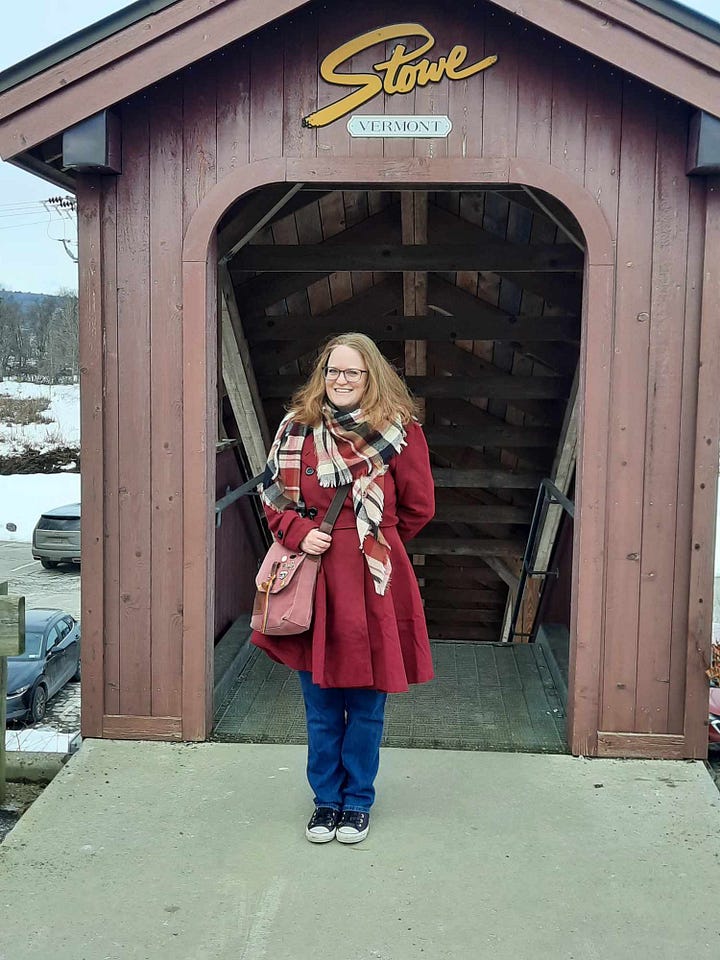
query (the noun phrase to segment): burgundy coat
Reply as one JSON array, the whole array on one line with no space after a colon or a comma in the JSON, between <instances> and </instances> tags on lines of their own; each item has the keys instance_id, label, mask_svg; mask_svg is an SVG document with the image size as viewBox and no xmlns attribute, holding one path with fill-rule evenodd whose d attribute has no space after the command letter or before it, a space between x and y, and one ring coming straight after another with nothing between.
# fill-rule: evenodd
<instances>
[{"instance_id":1,"label":"burgundy coat","mask_svg":"<svg viewBox=\"0 0 720 960\"><path fill-rule=\"evenodd\" d=\"M421 427L413 421L407 427L407 445L390 462L384 480L383 533L391 548L392 578L384 596L377 594L359 541L352 505L352 495L348 494L332 532L332 545L323 555L317 584L313 623L306 633L284 637L271 637L255 631L250 639L273 659L293 669L311 671L314 682L325 688L365 687L387 692L405 692L409 684L426 682L434 677L428 635L418 584L403 543L415 536L434 515L434 487L426 441ZM319 515L313 520L287 509L281 513L265 507L271 533L290 550L296 550L309 530L318 527L334 496L335 488L321 488L317 480L313 435L306 437L302 451L301 496L308 509L316 507Z\"/></svg>"}]
</instances>

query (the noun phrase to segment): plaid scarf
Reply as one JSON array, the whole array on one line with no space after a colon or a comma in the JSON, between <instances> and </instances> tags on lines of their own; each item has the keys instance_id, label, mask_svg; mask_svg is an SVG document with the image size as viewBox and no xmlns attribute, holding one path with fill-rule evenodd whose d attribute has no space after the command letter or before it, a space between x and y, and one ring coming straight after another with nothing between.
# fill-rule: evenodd
<instances>
[{"instance_id":1,"label":"plaid scarf","mask_svg":"<svg viewBox=\"0 0 720 960\"><path fill-rule=\"evenodd\" d=\"M384 505L384 477L389 462L406 445L406 432L399 418L389 423L381 430L372 429L362 418L362 410L340 411L330 404L324 404L321 423L314 428L293 421L288 414L281 423L270 450L262 486L262 499L270 507L278 511L302 506L300 494L301 452L305 438L312 432L317 456L317 476L321 487L334 488L352 482L353 505L360 547L365 556L377 594L384 595L391 576L390 548L380 529Z\"/></svg>"}]
</instances>

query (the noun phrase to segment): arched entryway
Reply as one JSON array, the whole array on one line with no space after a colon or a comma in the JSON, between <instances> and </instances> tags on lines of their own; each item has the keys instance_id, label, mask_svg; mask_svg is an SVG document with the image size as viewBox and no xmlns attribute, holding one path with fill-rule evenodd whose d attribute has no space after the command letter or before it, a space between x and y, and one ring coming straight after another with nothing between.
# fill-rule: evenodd
<instances>
[{"instance_id":1,"label":"arched entryway","mask_svg":"<svg viewBox=\"0 0 720 960\"><path fill-rule=\"evenodd\" d=\"M186 504L185 518L186 550L184 604L185 717L193 713L196 735L206 735L211 723L210 671L212 644L212 516L209 508L213 492L214 452L207 438L207 425L216 423L214 373L216 368L215 339L217 253L215 227L237 198L264 184L280 183L309 185L318 190L352 189L359 184L365 189L414 191L414 195L464 190L468 193L528 187L528 198L549 195L570 212L586 242L582 313L582 348L578 369L578 407L586 409L578 450L578 491L582 485L575 522L568 742L573 752L584 753L597 732L597 696L592 697L591 679L597 677L600 662L601 604L604 522L596 504L603 502L609 370L608 364L585 364L590 337L593 356L608 356L612 316L613 256L610 232L599 209L586 192L550 167L518 160L477 161L409 160L400 164L343 160L342 165L298 162L255 164L230 176L211 192L190 223L184 246L185 359L186 399L184 424ZM198 571L206 570L204 596L198 589ZM583 512L583 502L595 505L595 509ZM594 397L589 409L585 398Z\"/></svg>"}]
</instances>

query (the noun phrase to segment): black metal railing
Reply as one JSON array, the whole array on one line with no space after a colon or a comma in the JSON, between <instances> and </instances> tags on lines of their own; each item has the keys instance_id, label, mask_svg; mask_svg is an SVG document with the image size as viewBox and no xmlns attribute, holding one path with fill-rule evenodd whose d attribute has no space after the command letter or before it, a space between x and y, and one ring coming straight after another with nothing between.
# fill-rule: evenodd
<instances>
[{"instance_id":1,"label":"black metal railing","mask_svg":"<svg viewBox=\"0 0 720 960\"><path fill-rule=\"evenodd\" d=\"M512 642L516 635L529 638L530 634L516 632L517 621L522 605L525 588L528 578L535 577L558 577L558 570L538 570L534 568L538 537L547 513L548 506L555 504L559 505L574 519L575 505L547 478L541 481L538 491L530 529L523 559L522 566L507 642Z\"/></svg>"},{"instance_id":2,"label":"black metal railing","mask_svg":"<svg viewBox=\"0 0 720 960\"><path fill-rule=\"evenodd\" d=\"M233 490L228 487L225 496L215 502L216 527L221 526L222 512L243 496L247 495L252 496L259 493L256 489L264 474L259 474Z\"/></svg>"}]
</instances>

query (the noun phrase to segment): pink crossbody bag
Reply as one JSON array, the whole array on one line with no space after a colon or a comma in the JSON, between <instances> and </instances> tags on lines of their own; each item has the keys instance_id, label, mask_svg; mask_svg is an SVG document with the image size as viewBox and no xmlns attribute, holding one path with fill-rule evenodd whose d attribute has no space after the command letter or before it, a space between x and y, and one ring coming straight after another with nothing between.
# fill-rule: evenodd
<instances>
[{"instance_id":1,"label":"pink crossbody bag","mask_svg":"<svg viewBox=\"0 0 720 960\"><path fill-rule=\"evenodd\" d=\"M289 550L287 546L275 541L270 547L261 565L256 578L256 593L251 620L252 629L270 636L281 636L299 634L308 630L312 621L315 589L322 555L316 556ZM331 533L351 484L338 488L330 507L318 528L325 533Z\"/></svg>"}]
</instances>

